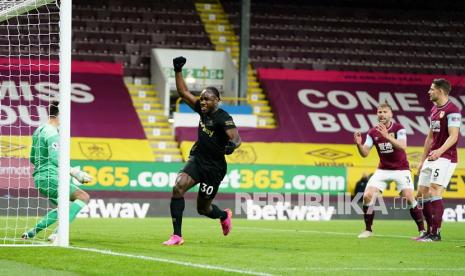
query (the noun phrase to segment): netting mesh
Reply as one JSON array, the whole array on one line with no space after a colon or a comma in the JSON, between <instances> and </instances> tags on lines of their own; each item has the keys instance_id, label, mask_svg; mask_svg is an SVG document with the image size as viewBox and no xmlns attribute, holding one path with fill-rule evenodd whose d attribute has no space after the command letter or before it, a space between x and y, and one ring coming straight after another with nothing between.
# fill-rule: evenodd
<instances>
[{"instance_id":1,"label":"netting mesh","mask_svg":"<svg viewBox=\"0 0 465 276\"><path fill-rule=\"evenodd\" d=\"M31 146L31 137L35 129L48 120L48 106L51 100L58 99L59 61L59 2L44 1L4 0L0 2L0 145L1 149L0 166L0 244L39 244L46 240L52 229L40 232L34 239L25 240L20 238L22 234L33 227L50 209L55 208L50 202L35 189L32 177L33 167L29 161L29 157Z\"/></svg>"}]
</instances>

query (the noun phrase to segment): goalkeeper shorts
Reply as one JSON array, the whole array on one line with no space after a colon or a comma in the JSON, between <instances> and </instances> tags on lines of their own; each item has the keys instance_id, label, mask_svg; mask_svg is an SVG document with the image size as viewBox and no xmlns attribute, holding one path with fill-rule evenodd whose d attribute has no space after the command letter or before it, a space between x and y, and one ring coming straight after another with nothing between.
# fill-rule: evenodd
<instances>
[{"instance_id":1,"label":"goalkeeper shorts","mask_svg":"<svg viewBox=\"0 0 465 276\"><path fill-rule=\"evenodd\" d=\"M34 184L35 182L36 187L43 196L47 197L50 201L56 205L57 205L58 201L58 179L53 177L54 178L42 179L34 179ZM70 184L70 189L69 193L70 197L76 190L79 190L79 187L74 184Z\"/></svg>"}]
</instances>

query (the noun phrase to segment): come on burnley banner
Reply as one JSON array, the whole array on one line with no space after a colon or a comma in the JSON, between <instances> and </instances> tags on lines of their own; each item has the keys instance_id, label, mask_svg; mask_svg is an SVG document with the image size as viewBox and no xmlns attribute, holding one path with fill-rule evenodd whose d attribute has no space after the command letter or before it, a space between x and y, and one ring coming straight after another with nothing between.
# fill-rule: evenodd
<instances>
[{"instance_id":1,"label":"come on burnley banner","mask_svg":"<svg viewBox=\"0 0 465 276\"><path fill-rule=\"evenodd\" d=\"M258 73L261 81L268 95L271 104L277 116L279 125L278 129L261 131L251 130L241 131L246 141L267 141L350 144L353 140L353 132L358 131L364 133L377 124L376 107L380 102L387 102L392 106L395 120L403 125L408 133L408 145L422 146L429 128L429 112L433 104L429 99L428 92L431 82L434 78L443 77L449 80L452 85L451 99L461 110L465 103L465 78L456 76L415 75L411 74L394 74L354 72L260 69ZM465 139L459 139L459 146L465 146ZM461 137L465 137L465 128L461 127Z\"/></svg>"}]
</instances>

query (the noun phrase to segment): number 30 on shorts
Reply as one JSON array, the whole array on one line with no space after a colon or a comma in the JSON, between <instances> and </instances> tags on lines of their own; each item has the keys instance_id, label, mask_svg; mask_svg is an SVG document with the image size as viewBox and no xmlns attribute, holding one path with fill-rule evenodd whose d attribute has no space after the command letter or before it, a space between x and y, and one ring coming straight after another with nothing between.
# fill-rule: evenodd
<instances>
[{"instance_id":1,"label":"number 30 on shorts","mask_svg":"<svg viewBox=\"0 0 465 276\"><path fill-rule=\"evenodd\" d=\"M201 183L201 189L200 187L201 192L206 194L207 195L211 195L213 193L214 189L214 187L212 186L208 186L207 184L203 183Z\"/></svg>"}]
</instances>

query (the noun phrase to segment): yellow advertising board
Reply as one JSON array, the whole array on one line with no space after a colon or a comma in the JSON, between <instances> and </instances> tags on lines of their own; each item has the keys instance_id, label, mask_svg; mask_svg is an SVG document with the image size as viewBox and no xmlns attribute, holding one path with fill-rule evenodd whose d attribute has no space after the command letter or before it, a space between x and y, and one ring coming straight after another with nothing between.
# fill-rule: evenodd
<instances>
[{"instance_id":1,"label":"yellow advertising board","mask_svg":"<svg viewBox=\"0 0 465 276\"><path fill-rule=\"evenodd\" d=\"M154 161L154 156L148 140L138 139L125 139L103 138L87 138L78 137L72 138L71 149L71 158L74 160L100 160L123 161Z\"/></svg>"},{"instance_id":2,"label":"yellow advertising board","mask_svg":"<svg viewBox=\"0 0 465 276\"><path fill-rule=\"evenodd\" d=\"M249 143L245 142L232 155L226 156L228 163L241 164L266 164L289 165L331 166L358 167L368 167L377 168L379 159L374 147L367 158L361 158L355 145L339 144L321 144L299 143L265 143L255 142ZM416 168L423 151L423 147L408 147L407 154L411 168ZM181 150L184 160L187 160L188 155L193 142L185 141L181 143ZM465 160L465 149L459 149L459 160ZM465 168L464 162L458 164L458 168Z\"/></svg>"},{"instance_id":3,"label":"yellow advertising board","mask_svg":"<svg viewBox=\"0 0 465 276\"><path fill-rule=\"evenodd\" d=\"M154 161L154 156L148 140L138 139L126 139L104 138L74 137L71 140L71 159L76 160L100 160L123 161ZM0 140L1 157L13 157L28 158L29 156L32 140L30 136L3 136Z\"/></svg>"}]
</instances>

